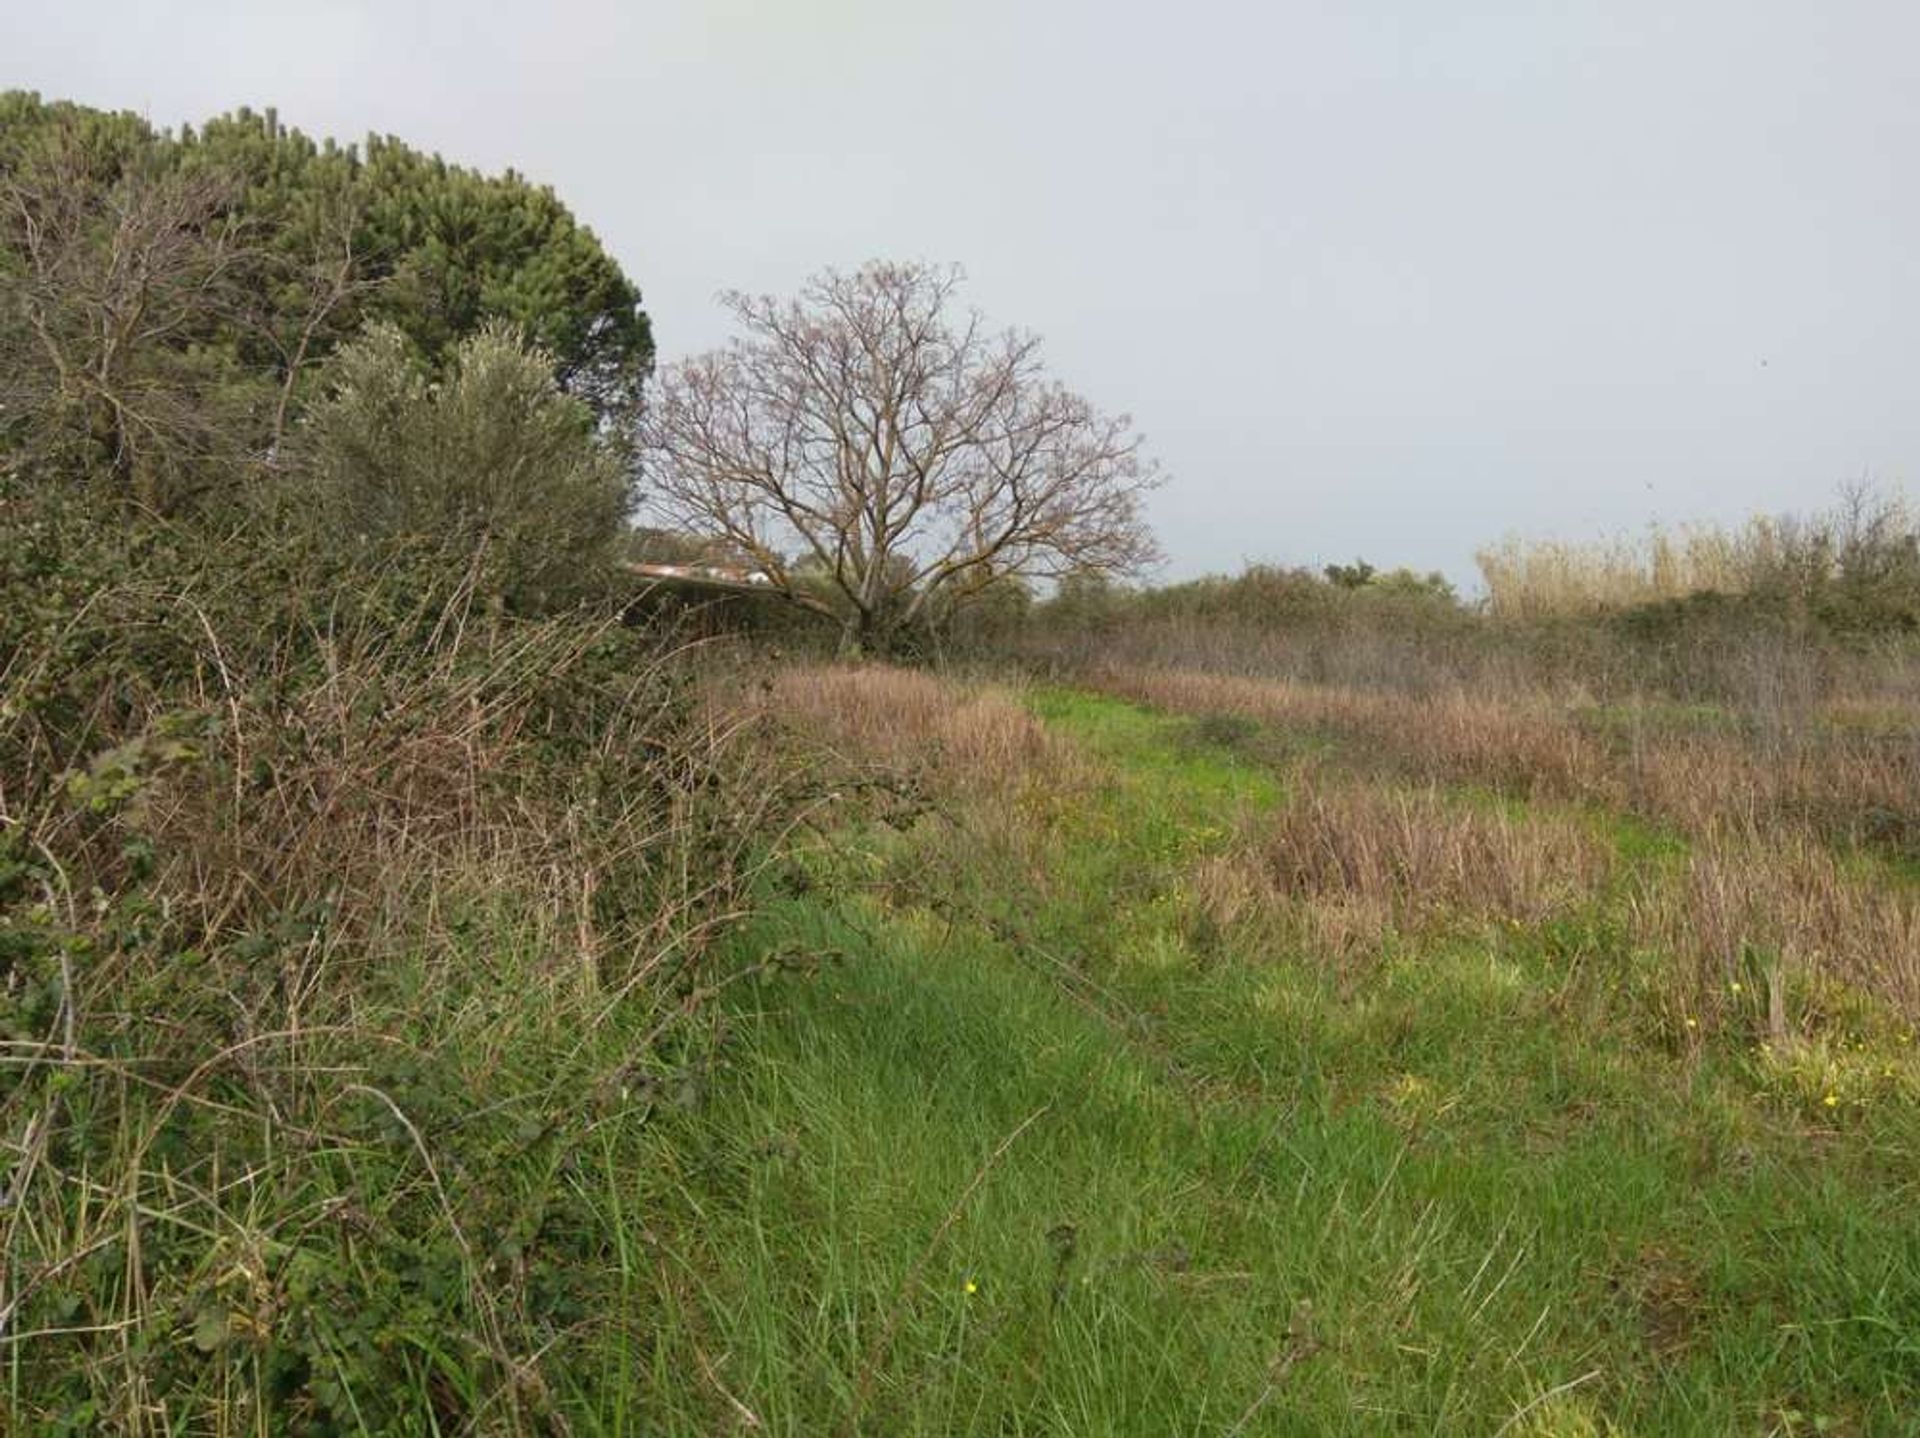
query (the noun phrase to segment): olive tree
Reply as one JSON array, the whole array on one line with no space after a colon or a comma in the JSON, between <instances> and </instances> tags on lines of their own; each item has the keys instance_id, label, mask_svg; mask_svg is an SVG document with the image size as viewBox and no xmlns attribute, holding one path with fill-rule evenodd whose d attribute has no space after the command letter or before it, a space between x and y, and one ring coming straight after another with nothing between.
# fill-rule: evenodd
<instances>
[{"instance_id":1,"label":"olive tree","mask_svg":"<svg viewBox=\"0 0 1920 1438\"><path fill-rule=\"evenodd\" d=\"M1107 415L1048 375L1032 334L990 330L978 314L955 309L958 268L874 261L852 273L826 270L792 300L730 292L721 298L744 332L725 348L668 366L644 406L640 430L645 502L661 521L724 542L782 594L837 618L847 650L885 649L905 629L963 608L1004 581L1132 572L1155 554L1140 505L1158 475L1127 415Z\"/></svg>"},{"instance_id":2,"label":"olive tree","mask_svg":"<svg viewBox=\"0 0 1920 1438\"><path fill-rule=\"evenodd\" d=\"M398 328L379 324L332 356L323 374L326 389L296 432L288 482L299 509L340 544L428 543L475 555L484 588L518 610L550 610L594 593L621 533L630 498L630 477L616 447L600 434L589 405L558 388L551 354L526 344L518 330L496 323L459 342L438 378Z\"/></svg>"}]
</instances>

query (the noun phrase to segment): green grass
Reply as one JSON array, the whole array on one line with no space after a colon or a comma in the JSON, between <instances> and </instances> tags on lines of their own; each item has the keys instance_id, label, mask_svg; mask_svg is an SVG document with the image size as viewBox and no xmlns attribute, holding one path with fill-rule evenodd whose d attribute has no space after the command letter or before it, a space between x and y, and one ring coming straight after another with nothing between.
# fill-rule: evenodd
<instances>
[{"instance_id":1,"label":"green grass","mask_svg":"<svg viewBox=\"0 0 1920 1438\"><path fill-rule=\"evenodd\" d=\"M730 995L724 1066L703 1102L655 1124L653 1157L618 1196L657 1279L657 1332L629 1412L631 1431L705 1433L747 1420L780 1434L1895 1433L1916 1431L1911 1396L1920 1389L1920 1226L1912 1223L1920 1129L1909 1101L1877 1093L1825 1120L1735 1041L1688 1045L1658 1031L1633 1001L1630 961L1608 953L1605 912L1535 931L1390 941L1363 965L1345 965L1197 925L1181 879L1243 810L1285 802L1287 774L1182 722L1088 695L1045 691L1036 711L1105 766L1094 794L1037 813L841 836L754 926L748 949L830 955L815 967L773 972ZM1621 847L1657 863L1663 847L1636 832Z\"/></svg>"}]
</instances>

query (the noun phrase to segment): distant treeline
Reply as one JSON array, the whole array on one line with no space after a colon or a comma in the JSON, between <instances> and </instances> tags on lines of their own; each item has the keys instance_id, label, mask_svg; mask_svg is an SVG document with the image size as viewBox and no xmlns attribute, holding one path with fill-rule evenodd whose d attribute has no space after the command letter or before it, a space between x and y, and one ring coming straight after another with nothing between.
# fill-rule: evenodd
<instances>
[{"instance_id":1,"label":"distant treeline","mask_svg":"<svg viewBox=\"0 0 1920 1438\"><path fill-rule=\"evenodd\" d=\"M1577 668L1666 673L1681 687L1703 683L1730 644L1811 646L1842 653L1905 647L1920 636L1920 522L1901 491L1845 489L1836 504L1812 515L1760 517L1734 528L1651 529L1644 538L1577 543L1510 539L1479 551L1482 592L1464 595L1441 573L1377 567L1361 559L1316 568L1254 563L1231 575L1212 575L1165 585L1130 585L1102 575L1071 575L1044 592L1014 579L996 579L958 613L936 608L907 644L909 652L964 656L1122 656L1148 648L1199 653L1231 648L1403 649L1418 668L1442 648L1527 653ZM636 556L671 562L740 563L739 556L684 535L648 529L631 537ZM780 614L777 605L757 604L716 612L738 627L828 643L830 632Z\"/></svg>"},{"instance_id":2,"label":"distant treeline","mask_svg":"<svg viewBox=\"0 0 1920 1438\"><path fill-rule=\"evenodd\" d=\"M1047 597L1009 591L965 616L942 641L947 653L1010 657L1049 670L1079 675L1114 665L1145 664L1370 687L1441 689L1462 683L1495 688L1559 682L1598 694L1663 693L1686 699L1747 701L1776 691L1907 690L1920 654L1920 557L1912 509L1900 494L1848 491L1835 507L1813 516L1758 520L1735 530L1655 534L1640 544L1505 544L1481 554L1486 593L1462 597L1442 575L1377 569L1360 560L1316 569L1254 564L1240 573L1143 588L1070 578Z\"/></svg>"}]
</instances>

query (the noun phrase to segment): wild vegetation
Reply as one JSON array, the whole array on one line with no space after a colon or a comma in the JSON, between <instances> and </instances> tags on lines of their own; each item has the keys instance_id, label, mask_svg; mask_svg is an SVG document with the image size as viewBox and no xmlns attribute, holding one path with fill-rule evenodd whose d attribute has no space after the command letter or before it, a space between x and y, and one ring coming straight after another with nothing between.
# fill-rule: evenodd
<instances>
[{"instance_id":1,"label":"wild vegetation","mask_svg":"<svg viewBox=\"0 0 1920 1438\"><path fill-rule=\"evenodd\" d=\"M733 298L749 340L644 385L652 342L636 289L549 193L378 143L343 150L243 114L187 134L13 95L0 113L0 1232L0 1429L29 1433L1536 1434L1905 1434L1920 1385L1920 1171L1920 549L1898 496L1847 495L1832 514L1632 549L1505 546L1484 558L1484 602L1435 577L1354 562L1133 589L1125 571L1150 549L1138 502L1155 475L1133 432L1044 376L1033 340L952 313L953 273L907 264L823 276L795 303ZM703 610L633 567L692 560L743 578Z\"/></svg>"},{"instance_id":2,"label":"wild vegetation","mask_svg":"<svg viewBox=\"0 0 1920 1438\"><path fill-rule=\"evenodd\" d=\"M700 1252L672 1284L674 1366L703 1380L662 1400L667 1428L757 1427L775 1431L1782 1433L1905 1431L1916 1374L1904 1341L1920 1291L1920 1255L1907 1219L1920 1073L1914 1050L1915 891L1897 856L1762 830L1709 842L1572 795L1515 796L1454 770L1417 777L1372 764L1358 736L1224 711L1150 707L1076 688L926 678L889 669L813 667L776 680L765 704L818 745L918 775L908 797L878 792L865 822L803 847L774 881L753 944L807 957L737 992L733 1084L671 1137L729 1176L721 1199L699 1210Z\"/></svg>"},{"instance_id":3,"label":"wild vegetation","mask_svg":"<svg viewBox=\"0 0 1920 1438\"><path fill-rule=\"evenodd\" d=\"M380 570L268 549L249 561L229 539L144 527L15 492L4 502L6 709L0 724L0 944L7 1170L4 1304L9 1426L20 1432L203 1431L234 1424L306 1431L537 1430L598 1382L599 1355L621 1351L633 1316L611 1294L587 1162L618 1166L633 1134L702 1061L675 1016L705 982L710 941L736 911L780 794L696 715L669 651L602 618L520 620L492 614L461 551L392 556Z\"/></svg>"},{"instance_id":4,"label":"wild vegetation","mask_svg":"<svg viewBox=\"0 0 1920 1438\"><path fill-rule=\"evenodd\" d=\"M0 1429L10 1432L550 1432L619 1408L640 1385L650 1277L620 1266L622 1182L654 1162L639 1141L652 1115L698 1091L711 1060L702 996L723 979L715 944L747 907L753 874L801 811L805 776L709 718L671 628L631 628L616 560L631 499L628 414L651 349L636 291L546 191L458 171L391 142L319 148L267 117L236 116L188 134L17 95L0 100L0 375L0 1175Z\"/></svg>"},{"instance_id":5,"label":"wild vegetation","mask_svg":"<svg viewBox=\"0 0 1920 1438\"><path fill-rule=\"evenodd\" d=\"M489 320L510 324L548 356L558 382L602 420L631 415L654 350L637 288L552 193L511 174L486 178L379 136L358 147L315 142L268 114L241 111L194 130L157 131L141 119L13 92L0 95L0 266L10 300L0 318L0 426L14 463L106 475L149 507L172 511L244 485L275 460L328 355L372 321L393 327L422 362L436 364Z\"/></svg>"}]
</instances>

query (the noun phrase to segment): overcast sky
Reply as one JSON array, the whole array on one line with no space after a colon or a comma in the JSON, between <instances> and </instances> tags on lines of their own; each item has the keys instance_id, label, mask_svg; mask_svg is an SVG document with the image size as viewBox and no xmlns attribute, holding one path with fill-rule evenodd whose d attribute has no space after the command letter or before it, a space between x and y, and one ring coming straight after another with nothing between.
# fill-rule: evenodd
<instances>
[{"instance_id":1,"label":"overcast sky","mask_svg":"<svg viewBox=\"0 0 1920 1438\"><path fill-rule=\"evenodd\" d=\"M1299 562L1354 556L1471 576L1474 546L1510 531L1573 537L1822 504L1853 477L1911 486L1920 470L1920 7L1894 0L1546 0L1502 6L1427 0L1140 4L1106 0L633 0L629 3L234 3L0 0L0 82L179 123L247 104L341 140L383 131L489 171L510 165L553 185L641 284L665 360L723 339L717 289L789 290L812 269L879 256L961 261L971 301L995 320L1040 331L1057 373L1104 407L1131 412L1171 477L1153 505L1172 578L1258 559Z\"/></svg>"}]
</instances>

